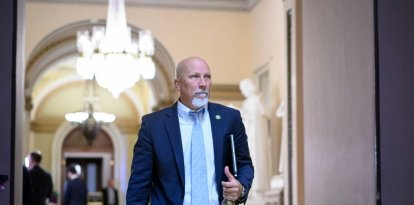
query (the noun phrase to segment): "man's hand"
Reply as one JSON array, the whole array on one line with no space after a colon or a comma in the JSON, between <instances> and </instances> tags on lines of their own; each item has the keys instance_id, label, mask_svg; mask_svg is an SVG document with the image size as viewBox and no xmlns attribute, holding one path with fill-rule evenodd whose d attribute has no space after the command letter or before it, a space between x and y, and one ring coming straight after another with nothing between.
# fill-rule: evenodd
<instances>
[{"instance_id":1,"label":"man's hand","mask_svg":"<svg viewBox=\"0 0 414 205\"><path fill-rule=\"evenodd\" d=\"M223 193L223 198L226 199L233 201L236 201L241 196L242 192L242 186L240 182L230 173L228 166L227 166L224 168L224 172L227 177L229 181L227 182L222 181Z\"/></svg>"}]
</instances>

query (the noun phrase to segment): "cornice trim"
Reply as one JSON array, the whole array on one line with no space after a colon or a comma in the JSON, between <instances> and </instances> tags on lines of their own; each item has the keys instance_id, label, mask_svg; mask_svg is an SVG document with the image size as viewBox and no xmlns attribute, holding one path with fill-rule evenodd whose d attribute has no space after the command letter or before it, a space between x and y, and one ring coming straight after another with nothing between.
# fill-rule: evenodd
<instances>
[{"instance_id":1,"label":"cornice trim","mask_svg":"<svg viewBox=\"0 0 414 205\"><path fill-rule=\"evenodd\" d=\"M126 5L140 6L159 7L176 8L199 9L225 10L250 11L260 0L125 0ZM91 4L107 4L107 0L28 0L28 2L54 3L60 3Z\"/></svg>"}]
</instances>

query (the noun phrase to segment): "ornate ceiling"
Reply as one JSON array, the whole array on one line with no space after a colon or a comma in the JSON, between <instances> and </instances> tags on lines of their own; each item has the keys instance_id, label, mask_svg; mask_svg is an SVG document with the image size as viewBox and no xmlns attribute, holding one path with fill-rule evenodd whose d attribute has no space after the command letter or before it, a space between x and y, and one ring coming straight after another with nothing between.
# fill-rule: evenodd
<instances>
[{"instance_id":1,"label":"ornate ceiling","mask_svg":"<svg viewBox=\"0 0 414 205\"><path fill-rule=\"evenodd\" d=\"M250 10L259 0L125 0L127 5L149 6L172 7L188 8L197 9L213 9L222 10L220 9L229 10ZM61 3L92 3L107 4L107 0L27 0L33 2L40 2Z\"/></svg>"}]
</instances>

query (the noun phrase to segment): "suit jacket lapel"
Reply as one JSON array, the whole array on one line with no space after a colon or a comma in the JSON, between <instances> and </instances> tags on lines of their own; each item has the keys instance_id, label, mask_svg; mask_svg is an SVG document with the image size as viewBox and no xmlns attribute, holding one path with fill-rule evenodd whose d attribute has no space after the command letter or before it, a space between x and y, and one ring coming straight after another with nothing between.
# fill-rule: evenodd
<instances>
[{"instance_id":1,"label":"suit jacket lapel","mask_svg":"<svg viewBox=\"0 0 414 205\"><path fill-rule=\"evenodd\" d=\"M176 163L176 164L178 168L181 180L183 186L183 188L185 183L184 180L185 179L184 162L183 151L181 137L177 112L177 104L175 104L170 108L170 112L167 113L164 123L165 127L166 127L171 146L173 150Z\"/></svg>"},{"instance_id":2,"label":"suit jacket lapel","mask_svg":"<svg viewBox=\"0 0 414 205\"><path fill-rule=\"evenodd\" d=\"M219 124L222 123L220 118L224 117L220 115L223 113L219 113L216 106L214 104L210 103L209 104L208 109L210 117L211 126L213 141L214 149L215 171L216 180L216 184L220 184L221 182L221 177L224 171L225 170L221 170L221 167L223 167L223 146L224 142L223 135L225 134L223 129L223 125Z\"/></svg>"}]
</instances>

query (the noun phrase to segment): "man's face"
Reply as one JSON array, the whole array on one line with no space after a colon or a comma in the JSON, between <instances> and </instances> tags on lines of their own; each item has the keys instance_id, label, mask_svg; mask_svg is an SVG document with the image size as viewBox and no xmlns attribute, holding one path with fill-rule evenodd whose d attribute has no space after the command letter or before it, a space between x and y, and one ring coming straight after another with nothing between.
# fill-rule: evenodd
<instances>
[{"instance_id":1,"label":"man's face","mask_svg":"<svg viewBox=\"0 0 414 205\"><path fill-rule=\"evenodd\" d=\"M207 64L203 60L195 58L196 59L191 59L186 63L186 67L182 68L182 72L174 82L176 89L180 94L180 100L183 104L192 109L196 109L201 107L207 104L210 91L211 83L211 75L210 70Z\"/></svg>"}]
</instances>

